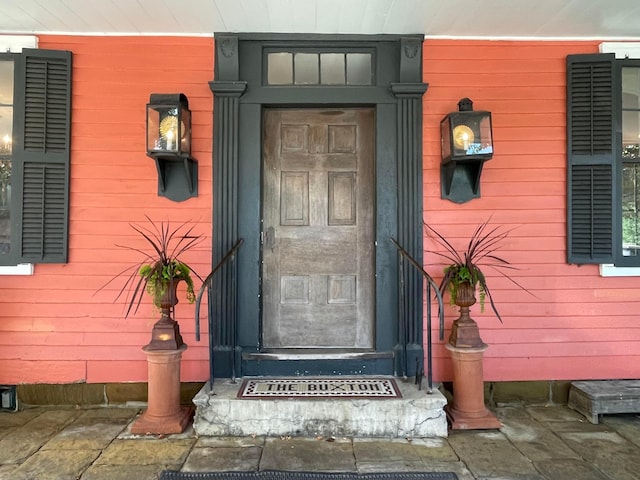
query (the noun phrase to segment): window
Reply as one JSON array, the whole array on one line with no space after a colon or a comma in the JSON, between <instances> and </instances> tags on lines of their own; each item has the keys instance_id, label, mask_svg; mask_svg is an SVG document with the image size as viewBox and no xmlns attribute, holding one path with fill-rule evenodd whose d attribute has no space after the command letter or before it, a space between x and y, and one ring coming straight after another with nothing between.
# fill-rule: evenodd
<instances>
[{"instance_id":1,"label":"window","mask_svg":"<svg viewBox=\"0 0 640 480\"><path fill-rule=\"evenodd\" d=\"M0 53L0 265L16 265L20 263L65 263L67 258L69 161L70 157L71 52L26 49L19 53Z\"/></svg>"},{"instance_id":2,"label":"window","mask_svg":"<svg viewBox=\"0 0 640 480\"><path fill-rule=\"evenodd\" d=\"M303 51L295 52L272 51L267 53L267 84L272 86L283 85L373 85L372 62L372 54L364 52L360 53L352 52L315 52Z\"/></svg>"},{"instance_id":3,"label":"window","mask_svg":"<svg viewBox=\"0 0 640 480\"><path fill-rule=\"evenodd\" d=\"M6 255L10 253L11 239L11 185L13 130L14 102L14 61L11 55L6 55L0 59L0 255Z\"/></svg>"},{"instance_id":4,"label":"window","mask_svg":"<svg viewBox=\"0 0 640 480\"><path fill-rule=\"evenodd\" d=\"M634 66L626 66L622 63L621 74L621 113L622 141L619 156L622 167L621 200L622 240L621 251L623 257L636 257L640 255L640 65Z\"/></svg>"}]
</instances>

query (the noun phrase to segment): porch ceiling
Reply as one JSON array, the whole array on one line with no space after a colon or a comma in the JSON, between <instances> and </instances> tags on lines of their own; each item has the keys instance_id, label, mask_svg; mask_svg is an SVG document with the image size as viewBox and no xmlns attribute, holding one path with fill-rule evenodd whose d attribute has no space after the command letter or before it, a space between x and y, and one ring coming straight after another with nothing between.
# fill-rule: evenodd
<instances>
[{"instance_id":1,"label":"porch ceiling","mask_svg":"<svg viewBox=\"0 0 640 480\"><path fill-rule=\"evenodd\" d=\"M50 33L108 35L148 35L153 34L210 36L215 32L272 32L348 34L424 34L430 37L537 38L557 38L640 39L640 2L635 0L334 0L0 0L0 34L43 34Z\"/></svg>"}]
</instances>

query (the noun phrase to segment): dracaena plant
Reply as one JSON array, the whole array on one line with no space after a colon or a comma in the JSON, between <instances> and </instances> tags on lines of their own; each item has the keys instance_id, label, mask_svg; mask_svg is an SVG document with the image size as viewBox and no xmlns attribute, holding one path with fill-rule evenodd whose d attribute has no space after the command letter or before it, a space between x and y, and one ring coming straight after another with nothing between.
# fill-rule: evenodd
<instances>
[{"instance_id":1,"label":"dracaena plant","mask_svg":"<svg viewBox=\"0 0 640 480\"><path fill-rule=\"evenodd\" d=\"M488 268L492 269L500 274L522 289L528 291L508 275L508 271L517 269L510 262L496 254L511 231L498 226L489 226L489 219L476 227L468 242L466 249L459 251L441 234L428 224L424 223L424 227L428 236L432 238L443 248L438 250L427 250L427 252L437 255L444 259L448 264L444 269L444 275L438 289L443 295L446 290L450 293L451 302L455 304L459 286L464 283L469 283L478 293L481 311L484 310L485 300L488 299L492 309L498 319L502 322L502 319L493 300L484 272Z\"/></svg>"},{"instance_id":2,"label":"dracaena plant","mask_svg":"<svg viewBox=\"0 0 640 480\"><path fill-rule=\"evenodd\" d=\"M186 263L181 259L181 255L201 243L202 237L193 233L194 226L189 226L189 222L181 223L176 227L172 227L169 222L156 223L146 216L149 225L130 224L131 228L141 236L147 243L149 248L145 249L128 245L116 245L142 254L141 260L122 271L106 284L123 275L127 276L126 282L117 295L116 300L126 295L128 305L125 317L132 313L137 311L145 291L151 296L156 307L160 307L161 298L178 282L184 281L186 285L186 293L187 301L192 304L195 300L194 285L192 274L201 280L200 276Z\"/></svg>"}]
</instances>

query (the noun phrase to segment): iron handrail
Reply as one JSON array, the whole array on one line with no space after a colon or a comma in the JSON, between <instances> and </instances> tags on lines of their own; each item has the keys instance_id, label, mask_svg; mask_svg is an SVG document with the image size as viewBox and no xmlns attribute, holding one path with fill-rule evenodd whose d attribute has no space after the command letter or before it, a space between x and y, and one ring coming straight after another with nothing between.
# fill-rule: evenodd
<instances>
[{"instance_id":1,"label":"iron handrail","mask_svg":"<svg viewBox=\"0 0 640 480\"><path fill-rule=\"evenodd\" d=\"M432 344L431 309L432 305L431 300L432 296L431 291L433 287L438 303L439 335L439 340L444 340L444 305L441 293L438 286L432 278L423 268L394 238L390 238L391 242L396 246L401 256L405 258L414 268L419 271L426 282L427 330L427 348L428 352L427 361L427 377L429 394L433 389L433 365Z\"/></svg>"},{"instance_id":2,"label":"iron handrail","mask_svg":"<svg viewBox=\"0 0 640 480\"><path fill-rule=\"evenodd\" d=\"M202 297L205 289L211 289L211 283L215 275L226 262L233 258L235 253L244 241L241 237L211 271L204 280L197 294L195 304L195 335L196 341L200 341L200 309ZM210 371L211 391L213 391L213 355L210 355L210 363L211 361ZM237 326L235 320L232 326L233 342L235 347L236 337L236 330ZM235 353L233 356L233 375L235 379ZM212 343L212 334L213 326L210 321L210 340ZM212 349L214 345L210 345L210 349Z\"/></svg>"},{"instance_id":3,"label":"iron handrail","mask_svg":"<svg viewBox=\"0 0 640 480\"><path fill-rule=\"evenodd\" d=\"M241 237L235 244L225 255L204 280L197 294L195 304L195 321L196 327L195 331L196 341L200 341L200 308L202 296L206 288L210 288L210 284L215 274L234 254L243 242Z\"/></svg>"}]
</instances>

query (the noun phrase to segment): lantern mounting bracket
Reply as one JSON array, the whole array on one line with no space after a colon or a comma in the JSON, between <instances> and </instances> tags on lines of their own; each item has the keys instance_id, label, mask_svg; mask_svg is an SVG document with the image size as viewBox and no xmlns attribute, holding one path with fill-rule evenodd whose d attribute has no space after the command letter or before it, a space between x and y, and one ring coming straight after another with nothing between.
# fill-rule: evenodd
<instances>
[{"instance_id":1,"label":"lantern mounting bracket","mask_svg":"<svg viewBox=\"0 0 640 480\"><path fill-rule=\"evenodd\" d=\"M441 198L449 200L455 203L464 203L473 199L480 197L480 178L485 160L474 160L470 161L462 162L451 161L441 166Z\"/></svg>"},{"instance_id":2,"label":"lantern mounting bracket","mask_svg":"<svg viewBox=\"0 0 640 480\"><path fill-rule=\"evenodd\" d=\"M163 196L173 201L179 202L198 196L198 174L197 161L191 157L185 156L172 157L160 155L154 155L151 157L155 160L158 176L158 196Z\"/></svg>"}]
</instances>

